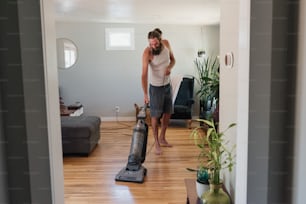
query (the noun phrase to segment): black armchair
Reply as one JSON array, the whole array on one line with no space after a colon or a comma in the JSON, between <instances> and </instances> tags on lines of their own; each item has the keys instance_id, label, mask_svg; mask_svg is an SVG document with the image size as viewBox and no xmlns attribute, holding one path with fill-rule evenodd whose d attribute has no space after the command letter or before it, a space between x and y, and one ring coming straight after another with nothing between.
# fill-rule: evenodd
<instances>
[{"instance_id":1,"label":"black armchair","mask_svg":"<svg viewBox=\"0 0 306 204\"><path fill-rule=\"evenodd\" d=\"M192 76L184 76L181 82L176 98L174 104L174 108L172 116L171 114L171 119L183 119L188 121L188 127L191 128L192 116L192 106L194 103L194 77Z\"/></svg>"}]
</instances>

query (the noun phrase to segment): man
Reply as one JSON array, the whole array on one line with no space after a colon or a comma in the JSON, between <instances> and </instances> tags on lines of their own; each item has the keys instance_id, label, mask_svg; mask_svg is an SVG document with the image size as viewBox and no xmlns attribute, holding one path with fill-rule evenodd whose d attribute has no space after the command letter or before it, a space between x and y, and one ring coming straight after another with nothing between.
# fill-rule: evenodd
<instances>
[{"instance_id":1,"label":"man","mask_svg":"<svg viewBox=\"0 0 306 204\"><path fill-rule=\"evenodd\" d=\"M155 141L155 153L158 155L162 153L161 146L172 147L165 138L166 130L168 126L172 111L172 96L170 82L170 76L171 70L175 63L175 59L173 54L171 48L163 43L162 42L160 34L156 31L152 31L148 33L148 38L149 46L144 49L142 60L142 86L144 94L144 104L150 104L151 124L154 137ZM159 135L158 127L158 121L162 115L161 130ZM150 76L149 96L148 93L148 72L150 66Z\"/></svg>"}]
</instances>

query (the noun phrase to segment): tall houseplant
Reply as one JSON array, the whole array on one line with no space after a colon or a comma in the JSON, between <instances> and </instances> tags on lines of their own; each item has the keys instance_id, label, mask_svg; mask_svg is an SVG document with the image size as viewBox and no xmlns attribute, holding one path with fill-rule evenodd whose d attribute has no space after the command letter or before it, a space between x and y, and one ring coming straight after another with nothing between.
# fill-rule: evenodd
<instances>
[{"instance_id":1,"label":"tall houseplant","mask_svg":"<svg viewBox=\"0 0 306 204\"><path fill-rule=\"evenodd\" d=\"M195 93L199 96L200 102L200 112L201 118L206 119L211 119L212 117L213 112L217 106L218 101L219 97L219 69L220 65L218 56L211 56L213 57L207 56L208 57L203 56L205 57L200 57L196 58L194 62L196 69L197 75L196 79L199 85L199 90Z\"/></svg>"},{"instance_id":2,"label":"tall houseplant","mask_svg":"<svg viewBox=\"0 0 306 204\"><path fill-rule=\"evenodd\" d=\"M194 139L195 146L199 148L198 161L199 163L196 169L187 168L187 170L191 171L196 172L196 191L199 198L201 198L201 197L205 191L206 192L209 188L209 170L206 166L206 160L204 154L206 146L205 145L206 143L204 137L199 137L198 139ZM203 131L199 129L198 129L198 131Z\"/></svg>"},{"instance_id":3,"label":"tall houseplant","mask_svg":"<svg viewBox=\"0 0 306 204\"><path fill-rule=\"evenodd\" d=\"M235 126L235 123L230 124L224 131L220 132L217 129L213 120L196 119L199 122L205 123L208 127L207 129L201 126L194 128L190 135L194 140L195 145L200 148L200 152L199 156L203 162L201 163L206 163L206 167L209 169L210 173L209 179L210 185L222 186L221 173L221 169L227 169L231 171L234 165L234 158L233 153L235 146L230 149L229 150L226 146L227 141L225 141L224 137L227 130ZM208 194L209 193L204 193L203 197Z\"/></svg>"}]
</instances>

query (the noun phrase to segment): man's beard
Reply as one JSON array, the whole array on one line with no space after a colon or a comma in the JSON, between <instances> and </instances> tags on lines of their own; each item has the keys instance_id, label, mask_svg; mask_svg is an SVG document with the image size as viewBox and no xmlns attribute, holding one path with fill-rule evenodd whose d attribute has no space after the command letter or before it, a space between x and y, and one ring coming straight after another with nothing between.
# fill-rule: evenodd
<instances>
[{"instance_id":1,"label":"man's beard","mask_svg":"<svg viewBox=\"0 0 306 204\"><path fill-rule=\"evenodd\" d=\"M162 49L162 45L160 45L160 46L154 49L152 47L152 54L155 55L159 55L161 53Z\"/></svg>"}]
</instances>

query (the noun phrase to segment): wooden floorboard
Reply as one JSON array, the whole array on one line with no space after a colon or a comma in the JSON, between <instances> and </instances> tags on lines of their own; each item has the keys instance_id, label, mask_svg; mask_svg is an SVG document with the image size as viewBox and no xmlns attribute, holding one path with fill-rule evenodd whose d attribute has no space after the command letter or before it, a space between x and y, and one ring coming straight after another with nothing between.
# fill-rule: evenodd
<instances>
[{"instance_id":1,"label":"wooden floorboard","mask_svg":"<svg viewBox=\"0 0 306 204\"><path fill-rule=\"evenodd\" d=\"M155 145L150 127L149 132L146 158L143 164L147 169L147 173L144 183L139 183L121 182L115 181L116 174L126 165L130 149L131 139L135 122L101 122L101 139L99 144L91 154L87 157L72 156L64 157L64 180L65 204L115 204L119 203L132 204L141 204L145 203L152 204L175 204L186 203L186 189L184 183L184 178L195 178L195 173L187 170L185 167L196 168L198 151L189 137L191 131L184 122L172 121L168 130L167 135L168 140L173 146L172 148L162 147L163 152L162 155L155 155L153 145Z\"/></svg>"}]
</instances>

